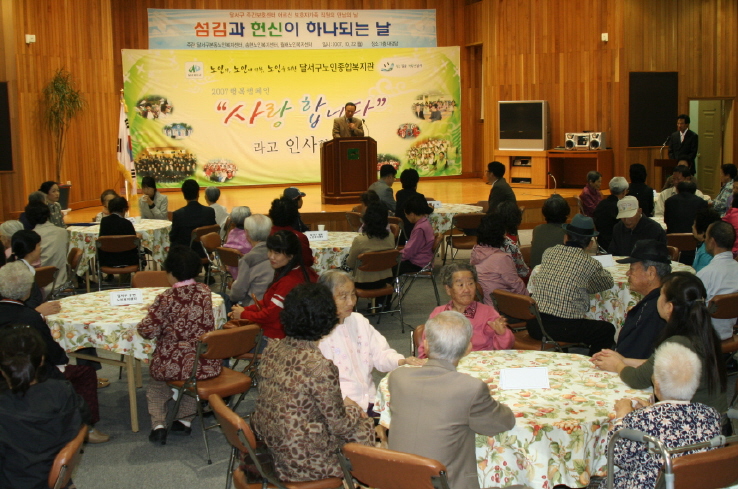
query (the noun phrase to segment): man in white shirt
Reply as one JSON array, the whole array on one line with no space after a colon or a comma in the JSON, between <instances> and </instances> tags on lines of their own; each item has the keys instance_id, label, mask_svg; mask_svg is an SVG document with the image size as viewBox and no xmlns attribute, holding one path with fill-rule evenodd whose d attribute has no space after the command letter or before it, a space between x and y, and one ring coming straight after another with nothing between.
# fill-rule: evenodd
<instances>
[{"instance_id":1,"label":"man in white shirt","mask_svg":"<svg viewBox=\"0 0 738 489\"><path fill-rule=\"evenodd\" d=\"M677 194L677 186L680 182L685 181L691 182L693 173L691 169L686 165L686 161L680 161L678 166L674 168L672 179L673 186L660 192L658 199L656 200L654 212L655 216L664 216L665 203L667 199ZM710 197L703 194L700 190L696 190L695 195L705 200L709 203L711 201Z\"/></svg>"},{"instance_id":2,"label":"man in white shirt","mask_svg":"<svg viewBox=\"0 0 738 489\"><path fill-rule=\"evenodd\" d=\"M697 273L697 277L701 279L705 286L707 294L707 300L711 300L714 296L738 292L738 263L733 259L732 250L736 237L735 231L732 225L724 221L718 221L708 226L705 242L706 249L709 254L713 255L713 259L710 263ZM733 336L733 327L736 323L736 318L728 319L720 319L712 318L712 324L722 341Z\"/></svg>"}]
</instances>

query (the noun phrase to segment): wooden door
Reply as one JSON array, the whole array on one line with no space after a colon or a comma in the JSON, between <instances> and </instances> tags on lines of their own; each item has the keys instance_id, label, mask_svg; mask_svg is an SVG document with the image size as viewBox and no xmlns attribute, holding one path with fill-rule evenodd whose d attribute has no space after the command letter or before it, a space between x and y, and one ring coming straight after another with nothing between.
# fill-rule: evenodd
<instances>
[{"instance_id":1,"label":"wooden door","mask_svg":"<svg viewBox=\"0 0 738 489\"><path fill-rule=\"evenodd\" d=\"M722 160L723 131L724 127L723 114L724 100L700 100L698 104L698 125L699 145L697 165L697 176L699 185L702 192L714 198L720 190L720 180Z\"/></svg>"}]
</instances>

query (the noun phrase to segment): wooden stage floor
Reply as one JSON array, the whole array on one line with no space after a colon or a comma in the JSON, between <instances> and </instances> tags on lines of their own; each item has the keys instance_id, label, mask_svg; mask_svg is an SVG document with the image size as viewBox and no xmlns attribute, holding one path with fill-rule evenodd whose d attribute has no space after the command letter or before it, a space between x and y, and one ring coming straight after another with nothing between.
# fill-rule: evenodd
<instances>
[{"instance_id":1,"label":"wooden stage floor","mask_svg":"<svg viewBox=\"0 0 738 489\"><path fill-rule=\"evenodd\" d=\"M487 200L490 188L483 179L472 178L468 179L421 179L417 190L425 195L445 203L475 203L481 200ZM219 202L230 210L234 207L244 205L250 207L252 213L267 213L272 200L280 196L286 187L274 187L251 188L247 187L237 188L221 187L221 196ZM325 205L321 203L319 184L305 184L298 187L306 194L301 212L341 212L350 210L355 204ZM514 188L518 201L544 200L555 192L551 189L536 189ZM65 220L69 222L80 222L91 221L100 210L99 206L71 211ZM185 203L180 191L168 189L164 192L168 198L170 211L182 207ZM558 189L556 192L567 198L578 196L582 189ZM131 217L140 215L138 208L138 196L129 202ZM398 180L393 187L395 192L401 189L401 185ZM204 205L204 188L200 195L200 200Z\"/></svg>"}]
</instances>

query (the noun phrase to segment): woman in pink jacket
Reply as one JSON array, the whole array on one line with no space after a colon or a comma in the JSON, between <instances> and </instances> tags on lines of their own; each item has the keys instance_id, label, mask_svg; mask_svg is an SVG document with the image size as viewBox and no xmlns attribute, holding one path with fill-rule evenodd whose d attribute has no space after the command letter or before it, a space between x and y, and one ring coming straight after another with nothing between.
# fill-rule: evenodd
<instances>
[{"instance_id":1,"label":"woman in pink jacket","mask_svg":"<svg viewBox=\"0 0 738 489\"><path fill-rule=\"evenodd\" d=\"M503 218L497 214L492 214L484 217L478 230L477 243L471 252L471 265L475 266L479 282L483 290L483 302L489 306L493 305L490 294L495 290L499 289L518 294L529 295L524 283L518 274L512 256L504 251L502 247L505 239L505 226Z\"/></svg>"},{"instance_id":2,"label":"woman in pink jacket","mask_svg":"<svg viewBox=\"0 0 738 489\"><path fill-rule=\"evenodd\" d=\"M444 311L456 311L467 317L471 322L473 329L472 340L472 351L483 351L508 349L512 348L515 340L512 332L507 326L506 320L492 307L476 301L475 297L477 289L477 274L474 267L467 263L459 262L445 266L441 273L441 279L447 294L451 297L451 301L445 305L436 307L428 317L432 318ZM426 358L422 340L418 350L418 358Z\"/></svg>"},{"instance_id":3,"label":"woman in pink jacket","mask_svg":"<svg viewBox=\"0 0 738 489\"><path fill-rule=\"evenodd\" d=\"M729 207L727 211L723 218L723 220L729 223L733 226L738 236L738 199L734 198L730 208ZM737 239L732 250L734 257L738 257L738 241Z\"/></svg>"}]
</instances>

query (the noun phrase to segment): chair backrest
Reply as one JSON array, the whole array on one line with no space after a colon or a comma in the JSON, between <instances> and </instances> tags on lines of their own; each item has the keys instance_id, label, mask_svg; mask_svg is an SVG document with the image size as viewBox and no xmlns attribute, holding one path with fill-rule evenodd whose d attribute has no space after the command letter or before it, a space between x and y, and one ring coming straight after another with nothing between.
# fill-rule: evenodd
<instances>
[{"instance_id":1,"label":"chair backrest","mask_svg":"<svg viewBox=\"0 0 738 489\"><path fill-rule=\"evenodd\" d=\"M228 235L230 233L232 226L232 220L230 215L228 215L222 226L221 233L222 241L226 243Z\"/></svg>"},{"instance_id":2,"label":"chair backrest","mask_svg":"<svg viewBox=\"0 0 738 489\"><path fill-rule=\"evenodd\" d=\"M708 310L713 318L724 319L730 319L738 317L738 293L733 293L731 294L723 294L714 296L710 301L708 305Z\"/></svg>"},{"instance_id":3,"label":"chair backrest","mask_svg":"<svg viewBox=\"0 0 738 489\"><path fill-rule=\"evenodd\" d=\"M195 241L200 241L203 236L210 233L219 233L221 227L216 224L213 225L203 226L196 228L192 231L191 238L191 243Z\"/></svg>"},{"instance_id":4,"label":"chair backrest","mask_svg":"<svg viewBox=\"0 0 738 489\"><path fill-rule=\"evenodd\" d=\"M667 235L667 245L677 247L681 252L688 251L692 251L696 249L697 245L697 241L691 233L671 233Z\"/></svg>"},{"instance_id":5,"label":"chair backrest","mask_svg":"<svg viewBox=\"0 0 738 489\"><path fill-rule=\"evenodd\" d=\"M215 249L221 246L221 238L218 232L211 232L200 237L200 240L203 246L208 253L212 253Z\"/></svg>"},{"instance_id":6,"label":"chair backrest","mask_svg":"<svg viewBox=\"0 0 738 489\"><path fill-rule=\"evenodd\" d=\"M404 224L403 220L399 217L395 216L388 216L388 222L391 226L391 224L395 224L399 226L401 228L399 229L404 229Z\"/></svg>"},{"instance_id":7,"label":"chair backrest","mask_svg":"<svg viewBox=\"0 0 738 489\"><path fill-rule=\"evenodd\" d=\"M67 486L75 468L79 463L82 453L82 448L88 429L86 425L82 425L76 436L62 448L55 458L48 478L48 486L52 489L59 489Z\"/></svg>"},{"instance_id":8,"label":"chair backrest","mask_svg":"<svg viewBox=\"0 0 738 489\"><path fill-rule=\"evenodd\" d=\"M482 212L486 214L489 210L489 201L485 200L481 200L483 201L479 201L476 203L471 205L475 205L483 208L481 212Z\"/></svg>"},{"instance_id":9,"label":"chair backrest","mask_svg":"<svg viewBox=\"0 0 738 489\"><path fill-rule=\"evenodd\" d=\"M461 214L457 214L453 217L452 221L454 227L462 231L468 229L478 229L481 223L482 218L486 215L483 213L465 213Z\"/></svg>"},{"instance_id":10,"label":"chair backrest","mask_svg":"<svg viewBox=\"0 0 738 489\"><path fill-rule=\"evenodd\" d=\"M357 257L358 261L358 265L355 270L360 270L364 272L374 272L387 270L396 267L400 259L401 252L395 248L388 250L362 253Z\"/></svg>"},{"instance_id":11,"label":"chair backrest","mask_svg":"<svg viewBox=\"0 0 738 489\"><path fill-rule=\"evenodd\" d=\"M507 316L517 318L523 320L529 320L535 318L533 308L536 302L530 297L505 291L501 289L496 289L491 294L492 299L498 312Z\"/></svg>"},{"instance_id":12,"label":"chair backrest","mask_svg":"<svg viewBox=\"0 0 738 489\"><path fill-rule=\"evenodd\" d=\"M733 485L738 479L738 444L733 444L728 446L709 451L685 455L672 459L672 471L674 475L674 489L691 489L695 488L706 489L717 489Z\"/></svg>"},{"instance_id":13,"label":"chair backrest","mask_svg":"<svg viewBox=\"0 0 738 489\"><path fill-rule=\"evenodd\" d=\"M70 249L67 258L67 263L69 267L70 271L75 272L80 264L83 253L83 249L76 247Z\"/></svg>"},{"instance_id":14,"label":"chair backrest","mask_svg":"<svg viewBox=\"0 0 738 489\"><path fill-rule=\"evenodd\" d=\"M679 249L675 246L667 246L667 249L669 253L671 261L675 261L675 262L679 260L680 253Z\"/></svg>"},{"instance_id":15,"label":"chair backrest","mask_svg":"<svg viewBox=\"0 0 738 489\"><path fill-rule=\"evenodd\" d=\"M173 211L168 211L167 214L167 219L171 222L173 218Z\"/></svg>"},{"instance_id":16,"label":"chair backrest","mask_svg":"<svg viewBox=\"0 0 738 489\"><path fill-rule=\"evenodd\" d=\"M140 271L133 275L131 282L131 288L170 287L172 287L168 280L166 271Z\"/></svg>"},{"instance_id":17,"label":"chair backrest","mask_svg":"<svg viewBox=\"0 0 738 489\"><path fill-rule=\"evenodd\" d=\"M58 268L54 266L46 266L42 267L35 268L35 281L37 285L41 288L43 288L50 284L54 283L58 270Z\"/></svg>"},{"instance_id":18,"label":"chair backrest","mask_svg":"<svg viewBox=\"0 0 738 489\"><path fill-rule=\"evenodd\" d=\"M421 343L422 343L424 332L425 326L426 325L422 324L415 327L411 332L411 337L412 345L411 343L412 351L412 355L416 357Z\"/></svg>"},{"instance_id":19,"label":"chair backrest","mask_svg":"<svg viewBox=\"0 0 738 489\"><path fill-rule=\"evenodd\" d=\"M99 251L114 253L124 252L139 248L140 244L140 239L135 235L115 235L113 236L99 236L96 241L96 246Z\"/></svg>"},{"instance_id":20,"label":"chair backrest","mask_svg":"<svg viewBox=\"0 0 738 489\"><path fill-rule=\"evenodd\" d=\"M242 453L248 453L248 449L244 441L249 444L251 449L255 449L257 444L255 436L248 423L240 416L228 407L221 397L216 394L211 394L208 399L210 405L218 422L226 438L231 445ZM239 437L239 433L242 433L244 438Z\"/></svg>"},{"instance_id":21,"label":"chair backrest","mask_svg":"<svg viewBox=\"0 0 738 489\"><path fill-rule=\"evenodd\" d=\"M201 358L212 359L226 359L242 355L257 347L257 339L260 339L262 332L261 328L256 324L251 324L246 326L230 329L224 329L211 331L204 334L200 337L200 342L198 349Z\"/></svg>"},{"instance_id":22,"label":"chair backrest","mask_svg":"<svg viewBox=\"0 0 738 489\"><path fill-rule=\"evenodd\" d=\"M396 243L398 242L401 230L399 225L390 222L389 227L390 225L390 230L394 237Z\"/></svg>"},{"instance_id":23,"label":"chair backrest","mask_svg":"<svg viewBox=\"0 0 738 489\"><path fill-rule=\"evenodd\" d=\"M355 487L352 478L358 480L362 485L378 489L449 489L445 465L435 460L412 454L374 447L365 446L355 443L347 443L339 454L339 460L344 471L345 479L351 489Z\"/></svg>"},{"instance_id":24,"label":"chair backrest","mask_svg":"<svg viewBox=\"0 0 738 489\"><path fill-rule=\"evenodd\" d=\"M531 245L522 245L518 247L521 254L526 265L530 266L531 258Z\"/></svg>"},{"instance_id":25,"label":"chair backrest","mask_svg":"<svg viewBox=\"0 0 738 489\"><path fill-rule=\"evenodd\" d=\"M350 230L357 233L362 224L361 214L359 212L355 212L346 212L346 217Z\"/></svg>"},{"instance_id":26,"label":"chair backrest","mask_svg":"<svg viewBox=\"0 0 738 489\"><path fill-rule=\"evenodd\" d=\"M226 266L237 267L239 266L239 261L244 255L238 250L231 248L218 246L216 250L222 264Z\"/></svg>"}]
</instances>

